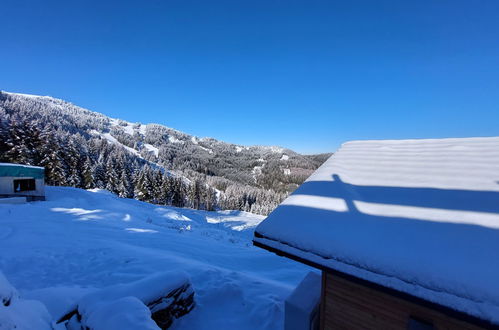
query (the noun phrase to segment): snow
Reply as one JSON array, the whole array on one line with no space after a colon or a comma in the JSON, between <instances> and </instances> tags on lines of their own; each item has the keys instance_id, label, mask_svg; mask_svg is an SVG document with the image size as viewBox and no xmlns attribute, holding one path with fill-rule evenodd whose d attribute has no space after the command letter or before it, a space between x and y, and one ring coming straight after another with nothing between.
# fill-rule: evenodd
<instances>
[{"instance_id":1,"label":"snow","mask_svg":"<svg viewBox=\"0 0 499 330\"><path fill-rule=\"evenodd\" d=\"M22 164L8 163L1 163L0 161L0 166L4 166L21 167L27 168L40 169L44 169L44 167L35 166Z\"/></svg>"},{"instance_id":2,"label":"snow","mask_svg":"<svg viewBox=\"0 0 499 330\"><path fill-rule=\"evenodd\" d=\"M109 123L110 121L111 126L120 126L119 123L119 119L109 118Z\"/></svg>"},{"instance_id":3,"label":"snow","mask_svg":"<svg viewBox=\"0 0 499 330\"><path fill-rule=\"evenodd\" d=\"M265 150L267 150L273 153L281 153L285 150L283 148L275 146L256 146L257 148L261 148Z\"/></svg>"},{"instance_id":4,"label":"snow","mask_svg":"<svg viewBox=\"0 0 499 330\"><path fill-rule=\"evenodd\" d=\"M102 134L97 132L97 134L99 134L100 135L111 143L119 145L126 149L128 151L140 157L139 152L136 150L121 143L109 133L104 133Z\"/></svg>"},{"instance_id":5,"label":"snow","mask_svg":"<svg viewBox=\"0 0 499 330\"><path fill-rule=\"evenodd\" d=\"M129 123L127 123L127 126L121 126L121 127L124 131L126 133L132 136L133 136L134 133L133 124Z\"/></svg>"},{"instance_id":6,"label":"snow","mask_svg":"<svg viewBox=\"0 0 499 330\"><path fill-rule=\"evenodd\" d=\"M154 153L155 156L158 157L159 151L159 149L150 144L144 144L144 147L149 151L153 153Z\"/></svg>"},{"instance_id":7,"label":"snow","mask_svg":"<svg viewBox=\"0 0 499 330\"><path fill-rule=\"evenodd\" d=\"M38 329L42 330L47 329L51 329L51 318L49 313L46 308L41 302L32 300L27 300L20 297L17 291L9 282L5 277L1 271L0 274L0 329L4 330L11 329L27 330L32 329Z\"/></svg>"},{"instance_id":8,"label":"snow","mask_svg":"<svg viewBox=\"0 0 499 330\"><path fill-rule=\"evenodd\" d=\"M46 187L47 201L29 203L22 205L0 205L0 269L23 297L44 303L53 321L71 310L84 295L121 284L126 284L169 271L183 271L190 277L195 293L196 307L187 315L175 321L172 329L271 329L282 328L284 316L284 300L311 268L252 246L253 229L264 217L243 212L233 211L211 212L153 205L134 200L120 198L104 190L85 191L80 189L63 187ZM125 310L134 310L133 315L142 321L139 304L128 300L120 302ZM101 315L109 314L112 307L103 305ZM96 322L105 326L100 316ZM19 317L23 315L19 310L15 315Z\"/></svg>"},{"instance_id":9,"label":"snow","mask_svg":"<svg viewBox=\"0 0 499 330\"><path fill-rule=\"evenodd\" d=\"M357 141L346 143L264 221L258 225L256 232L264 236L256 241L325 266L453 308L492 322L499 323L499 261L497 254L499 247L499 137L421 140Z\"/></svg>"},{"instance_id":10,"label":"snow","mask_svg":"<svg viewBox=\"0 0 499 330\"><path fill-rule=\"evenodd\" d=\"M134 228L126 228L124 229L130 232L145 233L157 233L158 231L150 229Z\"/></svg>"},{"instance_id":11,"label":"snow","mask_svg":"<svg viewBox=\"0 0 499 330\"><path fill-rule=\"evenodd\" d=\"M127 296L111 302L107 301L102 303L91 313L89 318L83 321L85 325L90 329L100 330L113 329L134 330L138 329L151 330L158 330L160 329L152 319L150 310L138 299L132 296Z\"/></svg>"},{"instance_id":12,"label":"snow","mask_svg":"<svg viewBox=\"0 0 499 330\"><path fill-rule=\"evenodd\" d=\"M126 327L126 329L137 329L150 328L150 318L151 312L145 305L159 300L165 297L172 291L189 282L189 278L187 274L183 272L165 272L155 274L139 280L130 284L118 284L89 294L83 297L78 303L78 312L83 316L82 323L93 329L99 327L103 329L125 329L120 325L119 316L128 315L133 317L129 320L135 327ZM192 290L184 293L187 296L192 295ZM111 318L107 319L105 314L114 316ZM153 329L158 329L152 321ZM142 322L146 326L139 326ZM163 306L161 305L157 307L167 307L168 305ZM108 322L109 326L103 326ZM158 311L153 308L152 312ZM166 301L161 304L169 303Z\"/></svg>"},{"instance_id":13,"label":"snow","mask_svg":"<svg viewBox=\"0 0 499 330\"><path fill-rule=\"evenodd\" d=\"M106 133L102 134L97 132L97 134L101 135L103 137L110 142L115 144L119 144L121 143L109 133ZM136 151L135 149L134 151Z\"/></svg>"},{"instance_id":14,"label":"snow","mask_svg":"<svg viewBox=\"0 0 499 330\"><path fill-rule=\"evenodd\" d=\"M130 135L132 135L134 134L133 123L127 122L119 119L111 118L110 117L110 122L111 126L120 128L126 133ZM124 122L126 125L127 126L123 126L119 124Z\"/></svg>"},{"instance_id":15,"label":"snow","mask_svg":"<svg viewBox=\"0 0 499 330\"><path fill-rule=\"evenodd\" d=\"M239 146L235 146L236 152L238 153L242 151L243 149L244 151L244 147Z\"/></svg>"},{"instance_id":16,"label":"snow","mask_svg":"<svg viewBox=\"0 0 499 330\"><path fill-rule=\"evenodd\" d=\"M291 170L289 169L283 169L284 176L285 175L291 175Z\"/></svg>"},{"instance_id":17,"label":"snow","mask_svg":"<svg viewBox=\"0 0 499 330\"><path fill-rule=\"evenodd\" d=\"M321 295L321 274L316 272L310 272L302 281L286 300L285 305L285 330L298 330L310 328L310 325L313 317L317 315L319 307Z\"/></svg>"},{"instance_id":18,"label":"snow","mask_svg":"<svg viewBox=\"0 0 499 330\"><path fill-rule=\"evenodd\" d=\"M254 166L253 170L252 171L253 178L255 181L255 182L257 181L257 177L262 174L263 165L261 166Z\"/></svg>"},{"instance_id":19,"label":"snow","mask_svg":"<svg viewBox=\"0 0 499 330\"><path fill-rule=\"evenodd\" d=\"M317 306L320 302L321 290L321 277L320 273L315 272L311 272L307 274L307 275L292 293L286 300L286 304L292 305L297 309L309 313L313 311Z\"/></svg>"},{"instance_id":20,"label":"snow","mask_svg":"<svg viewBox=\"0 0 499 330\"><path fill-rule=\"evenodd\" d=\"M280 160L285 161L289 160L289 156L285 154L283 154Z\"/></svg>"},{"instance_id":21,"label":"snow","mask_svg":"<svg viewBox=\"0 0 499 330\"><path fill-rule=\"evenodd\" d=\"M188 276L185 272L165 272L161 273L157 273L151 276L139 280L130 284L118 284L87 295L79 302L78 309L82 315L91 313L91 310L104 301L110 301L129 296L133 296L137 298L142 302L146 304L153 302L165 296L175 289L180 287L190 280Z\"/></svg>"},{"instance_id":22,"label":"snow","mask_svg":"<svg viewBox=\"0 0 499 330\"><path fill-rule=\"evenodd\" d=\"M198 144L199 148L200 148L205 151L206 151L210 154L213 154L213 150L199 145Z\"/></svg>"},{"instance_id":23,"label":"snow","mask_svg":"<svg viewBox=\"0 0 499 330\"><path fill-rule=\"evenodd\" d=\"M111 143L119 145L127 150L141 159L144 159L137 150L136 150L121 143L114 137L109 133L101 133L93 129L89 131L90 135L99 136L105 139ZM165 173L178 177L180 177L185 181L189 183L190 181L189 179L172 171L168 171L162 166L154 162L146 160L149 164L155 168L159 168L165 171ZM149 144L144 144L146 149L154 153L157 158L159 153L159 149Z\"/></svg>"},{"instance_id":24,"label":"snow","mask_svg":"<svg viewBox=\"0 0 499 330\"><path fill-rule=\"evenodd\" d=\"M52 97L48 96L35 95L31 94L16 93L12 92L0 91L3 93L10 94L8 95L21 96L31 98L51 98L52 100Z\"/></svg>"},{"instance_id":25,"label":"snow","mask_svg":"<svg viewBox=\"0 0 499 330\"><path fill-rule=\"evenodd\" d=\"M236 231L242 231L256 227L264 218L264 216L260 216L249 213L242 211L220 211L206 217L207 222L211 224L221 224ZM245 221L241 222L240 219L245 218Z\"/></svg>"},{"instance_id":26,"label":"snow","mask_svg":"<svg viewBox=\"0 0 499 330\"><path fill-rule=\"evenodd\" d=\"M139 124L139 129L138 129L140 134L144 136L146 135L147 127L147 125L145 125Z\"/></svg>"},{"instance_id":27,"label":"snow","mask_svg":"<svg viewBox=\"0 0 499 330\"><path fill-rule=\"evenodd\" d=\"M171 135L169 135L168 138L169 142L172 143L181 143L184 142Z\"/></svg>"},{"instance_id":28,"label":"snow","mask_svg":"<svg viewBox=\"0 0 499 330\"><path fill-rule=\"evenodd\" d=\"M51 316L52 320L58 321L63 316L76 309L77 307L77 302L86 295L97 291L93 288L86 288L75 286L58 286L56 287L51 287L32 290L25 292L25 298L39 301L45 305Z\"/></svg>"},{"instance_id":29,"label":"snow","mask_svg":"<svg viewBox=\"0 0 499 330\"><path fill-rule=\"evenodd\" d=\"M1 272L0 273L0 301L4 306L10 304L10 302L18 296L18 294L14 287L13 287Z\"/></svg>"}]
</instances>

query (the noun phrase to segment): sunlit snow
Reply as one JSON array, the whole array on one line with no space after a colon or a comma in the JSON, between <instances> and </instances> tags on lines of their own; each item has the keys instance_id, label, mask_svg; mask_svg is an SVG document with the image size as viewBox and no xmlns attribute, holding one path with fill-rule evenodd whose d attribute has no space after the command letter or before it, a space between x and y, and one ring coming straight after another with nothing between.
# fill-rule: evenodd
<instances>
[{"instance_id":1,"label":"sunlit snow","mask_svg":"<svg viewBox=\"0 0 499 330\"><path fill-rule=\"evenodd\" d=\"M173 323L173 329L278 329L283 327L283 301L310 269L305 266L252 246L253 228L263 220L262 216L236 211L211 212L153 205L130 199L123 199L103 190L87 191L75 188L47 187L47 201L16 205L0 205L0 270L23 297L43 302L54 319L59 317L84 294L119 283L128 283L161 272L172 270L186 271L194 285L196 306L191 313Z\"/></svg>"}]
</instances>

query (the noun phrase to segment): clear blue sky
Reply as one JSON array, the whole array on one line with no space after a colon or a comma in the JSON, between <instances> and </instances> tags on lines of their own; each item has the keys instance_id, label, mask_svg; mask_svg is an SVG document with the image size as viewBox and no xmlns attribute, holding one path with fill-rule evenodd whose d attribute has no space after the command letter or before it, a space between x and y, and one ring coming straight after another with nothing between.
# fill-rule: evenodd
<instances>
[{"instance_id":1,"label":"clear blue sky","mask_svg":"<svg viewBox=\"0 0 499 330\"><path fill-rule=\"evenodd\" d=\"M333 151L344 141L356 139L419 138L499 135L499 1L420 0L408 1L238 1L43 1L3 0L1 6L0 32L0 90L54 96L107 115L133 121L160 123L199 136L210 136L233 143L279 145L308 153Z\"/></svg>"}]
</instances>

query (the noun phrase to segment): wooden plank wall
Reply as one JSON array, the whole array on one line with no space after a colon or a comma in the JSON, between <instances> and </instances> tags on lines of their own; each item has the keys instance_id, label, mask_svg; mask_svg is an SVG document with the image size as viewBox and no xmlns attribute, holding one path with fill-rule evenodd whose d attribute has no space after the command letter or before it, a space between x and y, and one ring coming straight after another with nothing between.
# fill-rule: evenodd
<instances>
[{"instance_id":1,"label":"wooden plank wall","mask_svg":"<svg viewBox=\"0 0 499 330\"><path fill-rule=\"evenodd\" d=\"M323 287L321 312L321 329L346 329L350 330L363 329L381 329L385 330L396 329L408 329L408 324L410 317L416 318L433 324L434 329L443 330L476 330L481 328L469 323L455 319L441 312L433 310L374 289L350 281L323 271Z\"/></svg>"}]
</instances>

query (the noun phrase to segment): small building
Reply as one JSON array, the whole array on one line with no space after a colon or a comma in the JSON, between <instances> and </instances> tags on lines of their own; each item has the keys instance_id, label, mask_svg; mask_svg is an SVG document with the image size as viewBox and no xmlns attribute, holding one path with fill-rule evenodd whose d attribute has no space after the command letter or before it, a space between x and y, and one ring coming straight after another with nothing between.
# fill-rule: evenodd
<instances>
[{"instance_id":1,"label":"small building","mask_svg":"<svg viewBox=\"0 0 499 330\"><path fill-rule=\"evenodd\" d=\"M17 164L7 163L0 163L0 198L15 197L25 197L27 201L45 200L44 177L44 168L35 166Z\"/></svg>"},{"instance_id":2,"label":"small building","mask_svg":"<svg viewBox=\"0 0 499 330\"><path fill-rule=\"evenodd\" d=\"M253 242L257 246L322 270L320 317L321 329L499 329L499 137L420 140L355 141L346 143L256 228Z\"/></svg>"}]
</instances>

